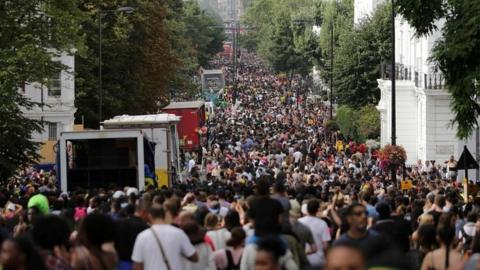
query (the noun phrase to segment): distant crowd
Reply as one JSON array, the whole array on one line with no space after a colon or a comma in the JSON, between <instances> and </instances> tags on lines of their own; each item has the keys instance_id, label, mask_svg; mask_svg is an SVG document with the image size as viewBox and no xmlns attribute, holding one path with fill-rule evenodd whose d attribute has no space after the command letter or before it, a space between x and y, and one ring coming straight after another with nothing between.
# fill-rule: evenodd
<instances>
[{"instance_id":1,"label":"distant crowd","mask_svg":"<svg viewBox=\"0 0 480 270\"><path fill-rule=\"evenodd\" d=\"M457 182L455 157L439 164L428 161L407 168L399 167L395 180L379 166L376 148L361 142L354 142L328 129L325 124L329 117L329 110L322 102L308 98L302 76L275 75L255 55L243 52L237 74L233 74L227 60L216 59L211 65L223 66L227 75L225 98L229 105L215 110L208 123L208 140L199 159L197 153L186 153L184 159L186 179L170 187L149 187L145 190L129 187L114 187L61 193L56 187L55 172L37 172L30 169L20 173L0 189L0 206L2 210L0 233L2 269L133 269L200 270L208 269L277 270L315 269L339 270L384 269L479 269L480 239L480 197L470 196L466 202L462 199L462 189ZM403 178L412 179L412 188L401 190L396 183ZM233 75L238 85L233 87Z\"/></svg>"}]
</instances>

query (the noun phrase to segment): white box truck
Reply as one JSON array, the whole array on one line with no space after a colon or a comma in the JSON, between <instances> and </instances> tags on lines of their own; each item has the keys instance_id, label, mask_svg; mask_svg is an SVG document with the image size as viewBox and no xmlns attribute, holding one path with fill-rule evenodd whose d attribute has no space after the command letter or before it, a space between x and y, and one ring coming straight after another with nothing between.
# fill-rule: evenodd
<instances>
[{"instance_id":1,"label":"white box truck","mask_svg":"<svg viewBox=\"0 0 480 270\"><path fill-rule=\"evenodd\" d=\"M162 114L140 115L126 115L116 116L113 118L102 122L104 130L127 129L137 129L142 130L147 139L151 142L154 150L154 172L158 187L165 186L170 186L177 178L181 169L179 150L179 141L177 131L177 124L182 118L173 114L163 113Z\"/></svg>"},{"instance_id":2,"label":"white box truck","mask_svg":"<svg viewBox=\"0 0 480 270\"><path fill-rule=\"evenodd\" d=\"M62 132L58 143L57 162L57 168L59 168L58 180L62 191L71 191L80 188L102 188L125 187L125 186L136 187L140 190L145 189L145 173L146 169L154 158L154 154L150 147L151 144L145 136L142 130L93 130L89 131Z\"/></svg>"}]
</instances>

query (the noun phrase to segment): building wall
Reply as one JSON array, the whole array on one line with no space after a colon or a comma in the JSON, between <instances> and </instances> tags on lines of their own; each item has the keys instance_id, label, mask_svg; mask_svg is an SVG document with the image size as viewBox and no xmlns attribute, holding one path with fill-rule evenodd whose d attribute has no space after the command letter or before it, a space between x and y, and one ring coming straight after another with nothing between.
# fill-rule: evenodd
<instances>
[{"instance_id":1,"label":"building wall","mask_svg":"<svg viewBox=\"0 0 480 270\"><path fill-rule=\"evenodd\" d=\"M44 143L40 152L42 155L42 163L54 163L53 145L62 131L72 131L74 124L74 116L76 109L74 104L75 96L74 71L74 55L63 54L57 59L68 68L60 72L55 86L43 85L36 83L30 84L25 86L24 95L31 100L44 105L36 106L29 110L24 110L24 115L30 119L44 120L44 131L32 134L32 140ZM58 90L56 93L51 90Z\"/></svg>"},{"instance_id":2,"label":"building wall","mask_svg":"<svg viewBox=\"0 0 480 270\"><path fill-rule=\"evenodd\" d=\"M396 144L404 147L407 153L407 163L412 164L416 162L418 153L417 152L418 136L417 123L418 119L417 104L417 100L415 90L412 86L412 82L403 80L396 82ZM381 99L379 105L376 107L379 109L381 116L381 145L383 145L391 143L391 82L388 80L379 80L379 86L381 90Z\"/></svg>"}]
</instances>

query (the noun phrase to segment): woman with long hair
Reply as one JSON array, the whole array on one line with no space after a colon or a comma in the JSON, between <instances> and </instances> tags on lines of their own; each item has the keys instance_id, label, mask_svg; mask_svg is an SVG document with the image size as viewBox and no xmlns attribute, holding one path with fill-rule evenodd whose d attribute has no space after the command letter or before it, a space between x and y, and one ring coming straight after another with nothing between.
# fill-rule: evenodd
<instances>
[{"instance_id":1,"label":"woman with long hair","mask_svg":"<svg viewBox=\"0 0 480 270\"><path fill-rule=\"evenodd\" d=\"M93 213L86 216L80 223L78 230L77 243L78 245L72 249L71 256L71 265L74 270L107 270L116 268L118 260L116 252L113 243L115 232L115 222L108 216L96 213Z\"/></svg>"},{"instance_id":2,"label":"woman with long hair","mask_svg":"<svg viewBox=\"0 0 480 270\"><path fill-rule=\"evenodd\" d=\"M440 246L439 248L432 251L427 254L424 259L422 265L421 270L444 270L448 269L452 265L456 265L462 261L462 256L460 252L454 249L455 229L455 215L449 212L448 213L444 213L440 216L438 225L436 230L437 234L437 240Z\"/></svg>"}]
</instances>

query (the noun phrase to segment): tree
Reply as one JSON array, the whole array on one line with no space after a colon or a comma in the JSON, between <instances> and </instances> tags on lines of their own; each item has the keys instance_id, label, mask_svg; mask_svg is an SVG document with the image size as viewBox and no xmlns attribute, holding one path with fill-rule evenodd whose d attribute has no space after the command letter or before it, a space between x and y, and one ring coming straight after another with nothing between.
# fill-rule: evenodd
<instances>
[{"instance_id":1,"label":"tree","mask_svg":"<svg viewBox=\"0 0 480 270\"><path fill-rule=\"evenodd\" d=\"M205 65L211 57L222 49L223 30L210 27L218 24L211 16L200 10L196 2L185 2L172 0L166 1L157 0L153 1L137 0L129 1L129 5L136 10L130 14L123 14L119 12L109 12L122 5L123 1L100 1L98 6L87 5L91 1L81 0L85 2L81 7L90 17L82 25L86 35L88 49L85 56L77 59L76 93L77 119L84 119L87 127L97 128L99 123L99 65L98 12L102 9L102 52L102 64L103 120L121 114L134 114L157 113L158 109L175 97L186 98L197 93L199 88L192 79L201 65Z\"/></svg>"},{"instance_id":2,"label":"tree","mask_svg":"<svg viewBox=\"0 0 480 270\"><path fill-rule=\"evenodd\" d=\"M223 42L225 39L224 31L215 26L223 25L221 21L217 20L201 10L196 2L191 1L185 3L184 11L185 15L184 18L187 30L187 35L194 48L198 64L201 66L206 66L209 60L217 53L223 49Z\"/></svg>"},{"instance_id":3,"label":"tree","mask_svg":"<svg viewBox=\"0 0 480 270\"><path fill-rule=\"evenodd\" d=\"M294 39L294 25L292 21L295 15L294 12L300 9L304 9L312 6L315 1L307 0L298 1L292 0L282 0L278 1L268 0L258 0L252 2L247 10L244 19L246 25L254 29L253 31L249 31L247 36L250 49L255 48L259 56L265 60L275 71L289 73L295 72L303 74L307 73L312 64L307 57L296 49Z\"/></svg>"},{"instance_id":4,"label":"tree","mask_svg":"<svg viewBox=\"0 0 480 270\"><path fill-rule=\"evenodd\" d=\"M338 126L341 133L345 136L349 138L355 138L356 134L356 121L358 117L357 112L353 109L350 107L343 105L339 107L338 108L336 114L336 122Z\"/></svg>"},{"instance_id":5,"label":"tree","mask_svg":"<svg viewBox=\"0 0 480 270\"><path fill-rule=\"evenodd\" d=\"M374 105L368 105L360 109L359 116L356 123L356 129L361 140L370 139L377 139L380 134L380 114Z\"/></svg>"},{"instance_id":6,"label":"tree","mask_svg":"<svg viewBox=\"0 0 480 270\"><path fill-rule=\"evenodd\" d=\"M478 125L477 119L480 113L480 108L477 98L480 94L478 83L480 79L480 6L477 0L449 0L445 1L439 0L404 0L397 3L399 12L416 30L418 35L427 35L437 29L438 19L445 18L443 34L434 47L431 61L435 62L444 75L448 92L452 95L451 107L455 115L452 121L457 127L457 137L464 139L470 136L472 132Z\"/></svg>"},{"instance_id":7,"label":"tree","mask_svg":"<svg viewBox=\"0 0 480 270\"><path fill-rule=\"evenodd\" d=\"M335 54L335 65L336 67L334 75L335 89L335 94L338 99L339 104L345 104L357 108L370 104L376 104L380 97L380 91L376 80L381 76L380 71L381 64L389 59L391 52L391 47L390 28L391 22L390 15L391 5L381 5L376 10L372 17L364 19L360 24L350 29L345 29L339 34L338 47Z\"/></svg>"},{"instance_id":8,"label":"tree","mask_svg":"<svg viewBox=\"0 0 480 270\"><path fill-rule=\"evenodd\" d=\"M62 52L71 53L73 48L77 48L79 54L83 49L79 23L83 18L76 5L76 1L33 0L11 1L0 1L0 180L5 180L14 174L16 170L34 163L39 157L37 150L41 144L31 141L33 132L41 132L43 128L43 121L27 119L22 112L38 105L26 99L20 91L26 84L32 84L36 86L47 85L49 80L64 67L54 59Z\"/></svg>"}]
</instances>

